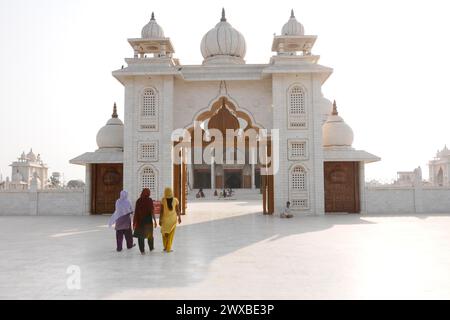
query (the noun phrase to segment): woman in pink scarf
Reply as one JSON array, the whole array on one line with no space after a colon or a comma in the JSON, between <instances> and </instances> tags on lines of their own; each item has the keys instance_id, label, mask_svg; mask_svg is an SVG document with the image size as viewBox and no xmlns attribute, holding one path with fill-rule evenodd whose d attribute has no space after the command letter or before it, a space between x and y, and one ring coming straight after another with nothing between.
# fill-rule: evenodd
<instances>
[{"instance_id":1,"label":"woman in pink scarf","mask_svg":"<svg viewBox=\"0 0 450 320\"><path fill-rule=\"evenodd\" d=\"M117 245L117 251L120 252L122 251L123 238L125 237L128 249L134 248L133 239L131 225L131 215L133 211L131 203L128 199L128 195L127 191L123 190L120 194L120 198L116 202L115 208L116 208L115 212L111 218L109 222L109 227L115 224L116 235Z\"/></svg>"}]
</instances>

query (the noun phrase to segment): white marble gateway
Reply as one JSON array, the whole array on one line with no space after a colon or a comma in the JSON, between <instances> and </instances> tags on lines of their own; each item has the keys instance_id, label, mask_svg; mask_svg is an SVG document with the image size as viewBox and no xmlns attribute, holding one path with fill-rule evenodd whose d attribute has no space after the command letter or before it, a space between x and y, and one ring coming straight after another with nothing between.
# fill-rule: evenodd
<instances>
[{"instance_id":1,"label":"white marble gateway","mask_svg":"<svg viewBox=\"0 0 450 320\"><path fill-rule=\"evenodd\" d=\"M437 152L435 158L429 162L429 175L431 184L435 186L446 187L450 187L450 151L446 144L443 149Z\"/></svg>"},{"instance_id":2,"label":"white marble gateway","mask_svg":"<svg viewBox=\"0 0 450 320\"><path fill-rule=\"evenodd\" d=\"M364 164L380 160L375 155L352 149L353 131L338 114L336 105L322 95L322 86L333 73L333 69L319 64L319 56L312 52L317 36L305 34L305 29L292 12L288 20L281 29L281 34L274 36L272 48L273 56L268 58L268 64L253 64L245 62L246 48L245 37L231 23L223 10L217 24L206 32L200 44L201 53L204 59L202 65L183 65L175 56L174 46L152 14L150 21L143 27L140 37L128 39L134 56L125 59L126 66L113 72L113 76L125 87L125 112L123 124L115 112L112 118L97 136L98 150L73 159L72 163L86 166L87 202L94 205L86 209L95 214L109 209L98 201L109 197L99 179L111 182L123 173L123 188L129 191L131 198L136 198L144 187L150 188L154 197L159 199L164 188L174 184L174 169L172 162L173 133L182 130L192 130L198 122L206 135L213 129L231 129L243 132L253 128L260 134L265 130L272 141L273 151L278 156L277 163L278 169L273 178L273 211L281 211L289 200L294 211L321 215L327 212L364 212ZM244 163L222 164L211 154L212 163L188 164L186 183L189 189L221 189L225 187L254 190L262 188L261 165L250 163L252 152L247 148L243 151ZM344 190L345 196L336 195L336 190ZM123 164L123 169L111 166L109 164ZM344 184L346 188L339 188L338 183ZM330 177L324 176L324 169ZM342 202L345 197L351 200Z\"/></svg>"}]
</instances>

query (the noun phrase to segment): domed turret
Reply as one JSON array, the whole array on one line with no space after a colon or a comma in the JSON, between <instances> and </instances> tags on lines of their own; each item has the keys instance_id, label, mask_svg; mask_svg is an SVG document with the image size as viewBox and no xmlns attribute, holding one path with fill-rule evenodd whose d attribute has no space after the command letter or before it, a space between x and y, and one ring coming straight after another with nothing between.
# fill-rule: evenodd
<instances>
[{"instance_id":1,"label":"domed turret","mask_svg":"<svg viewBox=\"0 0 450 320\"><path fill-rule=\"evenodd\" d=\"M32 148L29 153L27 155L27 159L32 162L35 162L36 160L36 155L34 154Z\"/></svg>"},{"instance_id":2,"label":"domed turret","mask_svg":"<svg viewBox=\"0 0 450 320\"><path fill-rule=\"evenodd\" d=\"M112 117L106 124L105 126L100 129L97 135L97 144L100 149L112 148L119 149L123 149L124 141L124 126L122 121L118 117L116 103L114 106Z\"/></svg>"},{"instance_id":3,"label":"domed turret","mask_svg":"<svg viewBox=\"0 0 450 320\"><path fill-rule=\"evenodd\" d=\"M447 146L446 144L440 153L438 150L438 158L445 158L450 156L450 151Z\"/></svg>"},{"instance_id":4,"label":"domed turret","mask_svg":"<svg viewBox=\"0 0 450 320\"><path fill-rule=\"evenodd\" d=\"M283 27L280 36L274 36L274 40L272 46L272 51L277 53L278 56L298 56L300 52L301 55L307 57L312 56L312 50L316 40L318 36L310 35L305 35L305 31L303 26L295 17L294 12L295 11L291 10L291 16L287 23ZM314 63L317 63L317 59L311 59L307 58Z\"/></svg>"},{"instance_id":5,"label":"domed turret","mask_svg":"<svg viewBox=\"0 0 450 320\"><path fill-rule=\"evenodd\" d=\"M291 16L288 22L283 26L282 30L281 35L286 36L302 36L305 34L303 25L295 19L294 10L291 10Z\"/></svg>"},{"instance_id":6,"label":"domed turret","mask_svg":"<svg viewBox=\"0 0 450 320\"><path fill-rule=\"evenodd\" d=\"M142 30L141 35L143 39L155 39L164 38L164 32L163 30L156 21L155 18L154 14L152 11L151 19L148 24L144 26Z\"/></svg>"},{"instance_id":7,"label":"domed turret","mask_svg":"<svg viewBox=\"0 0 450 320\"><path fill-rule=\"evenodd\" d=\"M229 24L225 16L225 10L222 8L222 17L220 22L203 37L201 44L201 51L205 60L204 63L220 63L243 64L246 52L246 43L243 35Z\"/></svg>"},{"instance_id":8,"label":"domed turret","mask_svg":"<svg viewBox=\"0 0 450 320\"><path fill-rule=\"evenodd\" d=\"M333 105L333 111L326 122L323 126L323 147L351 147L353 143L354 137L353 131L350 126L347 125L343 119L343 118L338 115L336 101L335 101Z\"/></svg>"}]
</instances>

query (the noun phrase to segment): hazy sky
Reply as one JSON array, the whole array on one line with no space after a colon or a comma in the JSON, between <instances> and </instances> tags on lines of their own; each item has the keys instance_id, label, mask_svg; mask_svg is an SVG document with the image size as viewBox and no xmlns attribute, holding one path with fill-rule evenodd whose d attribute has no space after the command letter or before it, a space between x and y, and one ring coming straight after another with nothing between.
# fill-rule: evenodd
<instances>
[{"instance_id":1,"label":"hazy sky","mask_svg":"<svg viewBox=\"0 0 450 320\"><path fill-rule=\"evenodd\" d=\"M114 100L118 103L120 116L123 120L123 88L110 74L125 64L123 59L134 55L126 39L140 36L140 31L150 18L151 12L155 11L157 21L171 39L182 64L201 64L200 42L204 34L219 21L222 5L226 9L228 21L245 36L247 44L246 63L269 63L273 33L279 34L293 7L297 18L305 27L306 33L320 36L312 52L321 56L320 63L336 70L324 87L326 98L337 99L340 113L355 132L354 147L364 149L383 158L380 163L368 165L366 179L391 180L399 170L411 170L420 165L428 177L427 163L444 144L450 143L449 128L450 21L448 0L413 1L389 0L358 1L344 0L275 1L267 2L223 0L193 1L93 0L0 0L0 171L4 177L11 174L8 165L24 151L28 152L31 147L49 164L50 170L64 172L66 180L84 177L84 168L68 164L69 159L96 148L95 136L98 130L110 118Z\"/></svg>"}]
</instances>

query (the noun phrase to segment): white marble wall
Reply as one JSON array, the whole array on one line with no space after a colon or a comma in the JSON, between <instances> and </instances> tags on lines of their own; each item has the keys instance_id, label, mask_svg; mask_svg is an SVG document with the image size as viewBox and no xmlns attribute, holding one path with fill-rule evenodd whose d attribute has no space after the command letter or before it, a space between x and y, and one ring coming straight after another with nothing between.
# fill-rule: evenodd
<instances>
[{"instance_id":1,"label":"white marble wall","mask_svg":"<svg viewBox=\"0 0 450 320\"><path fill-rule=\"evenodd\" d=\"M28 215L32 216L41 215L52 215L56 216L73 215L83 215L87 214L86 210L86 204L85 191L82 189L78 190L64 190L10 191L4 191L0 192L0 215Z\"/></svg>"},{"instance_id":2,"label":"white marble wall","mask_svg":"<svg viewBox=\"0 0 450 320\"><path fill-rule=\"evenodd\" d=\"M365 188L365 200L363 204L363 213L374 214L385 214L389 215L423 213L450 213L450 188L445 188L381 187L374 188ZM4 191L0 191L0 215L52 215L56 216L73 215L88 215L85 190L68 190Z\"/></svg>"},{"instance_id":3,"label":"white marble wall","mask_svg":"<svg viewBox=\"0 0 450 320\"><path fill-rule=\"evenodd\" d=\"M442 188L398 187L374 187L365 189L366 196L365 203L367 213L372 214L393 214L430 213L450 213L450 188Z\"/></svg>"}]
</instances>

